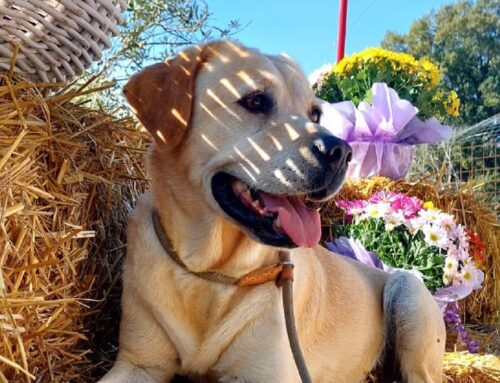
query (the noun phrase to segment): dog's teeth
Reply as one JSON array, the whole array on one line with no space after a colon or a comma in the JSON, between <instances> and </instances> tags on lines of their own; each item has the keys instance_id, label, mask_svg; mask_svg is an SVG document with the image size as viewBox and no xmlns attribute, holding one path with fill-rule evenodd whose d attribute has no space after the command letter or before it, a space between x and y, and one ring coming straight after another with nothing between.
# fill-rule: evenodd
<instances>
[{"instance_id":1,"label":"dog's teeth","mask_svg":"<svg viewBox=\"0 0 500 383\"><path fill-rule=\"evenodd\" d=\"M261 213L262 215L267 216L272 215L267 208L268 207L263 207L265 208L261 209Z\"/></svg>"},{"instance_id":2,"label":"dog's teeth","mask_svg":"<svg viewBox=\"0 0 500 383\"><path fill-rule=\"evenodd\" d=\"M241 196L243 199L250 200L251 202L252 198L252 197L249 189L242 191Z\"/></svg>"},{"instance_id":3,"label":"dog's teeth","mask_svg":"<svg viewBox=\"0 0 500 383\"><path fill-rule=\"evenodd\" d=\"M253 206L258 209L260 208L260 202L258 200L254 200L252 203Z\"/></svg>"},{"instance_id":4,"label":"dog's teeth","mask_svg":"<svg viewBox=\"0 0 500 383\"><path fill-rule=\"evenodd\" d=\"M274 221L274 223L275 227L280 228L281 228L281 224L280 222L279 215Z\"/></svg>"},{"instance_id":5,"label":"dog's teeth","mask_svg":"<svg viewBox=\"0 0 500 383\"><path fill-rule=\"evenodd\" d=\"M247 191L249 188L247 184L239 180L235 180L237 181L234 181L234 188L240 193Z\"/></svg>"}]
</instances>

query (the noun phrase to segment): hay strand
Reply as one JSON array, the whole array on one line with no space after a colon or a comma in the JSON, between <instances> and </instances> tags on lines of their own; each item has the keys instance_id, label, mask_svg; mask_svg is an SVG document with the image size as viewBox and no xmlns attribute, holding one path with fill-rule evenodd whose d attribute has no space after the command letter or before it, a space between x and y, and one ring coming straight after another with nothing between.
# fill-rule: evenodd
<instances>
[{"instance_id":1,"label":"hay strand","mask_svg":"<svg viewBox=\"0 0 500 383\"><path fill-rule=\"evenodd\" d=\"M102 296L112 296L116 303L119 292L110 289L116 287L123 253L125 222L137 195L144 190L147 180L142 169L142 158L148 140L131 119L117 119L103 112L78 106L73 100L96 91L88 86L59 90L59 84L35 84L18 79L8 73L0 76L0 372L0 382L90 382L100 355L93 353L95 336L100 334L97 322L110 314L96 315L106 303ZM117 326L116 309L110 321L110 329Z\"/></svg>"}]
</instances>

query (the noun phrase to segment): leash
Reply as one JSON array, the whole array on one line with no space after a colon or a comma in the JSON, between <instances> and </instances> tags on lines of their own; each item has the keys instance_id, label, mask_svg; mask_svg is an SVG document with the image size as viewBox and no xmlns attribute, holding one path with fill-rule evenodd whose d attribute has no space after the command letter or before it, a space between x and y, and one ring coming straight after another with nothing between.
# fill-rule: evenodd
<instances>
[{"instance_id":1,"label":"leash","mask_svg":"<svg viewBox=\"0 0 500 383\"><path fill-rule=\"evenodd\" d=\"M160 243L165 251L173 261L187 272L205 280L226 285L245 286L254 286L273 281L275 281L278 288L283 287L282 295L286 329L294 360L303 383L312 383L300 346L296 328L293 306L293 272L294 266L292 262L288 251L279 251L278 255L280 262L274 265L262 267L248 273L239 278L212 271L198 272L190 270L180 258L177 253L173 248L171 243L162 224L158 211L155 208L152 212L152 219L155 232Z\"/></svg>"}]
</instances>

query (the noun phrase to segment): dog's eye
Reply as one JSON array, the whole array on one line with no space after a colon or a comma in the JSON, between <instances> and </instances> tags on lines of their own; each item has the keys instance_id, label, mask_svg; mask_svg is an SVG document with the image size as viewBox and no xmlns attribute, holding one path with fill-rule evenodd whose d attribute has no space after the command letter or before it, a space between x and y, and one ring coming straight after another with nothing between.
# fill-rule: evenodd
<instances>
[{"instance_id":1,"label":"dog's eye","mask_svg":"<svg viewBox=\"0 0 500 383\"><path fill-rule=\"evenodd\" d=\"M312 109L310 113L310 117L311 121L315 123L319 123L320 122L321 114L322 114L320 109L315 107L315 108Z\"/></svg>"},{"instance_id":2,"label":"dog's eye","mask_svg":"<svg viewBox=\"0 0 500 383\"><path fill-rule=\"evenodd\" d=\"M270 96L265 93L258 91L260 92L255 92L247 95L238 101L238 103L250 112L255 113L261 113L266 114L270 112L273 106L273 101Z\"/></svg>"}]
</instances>

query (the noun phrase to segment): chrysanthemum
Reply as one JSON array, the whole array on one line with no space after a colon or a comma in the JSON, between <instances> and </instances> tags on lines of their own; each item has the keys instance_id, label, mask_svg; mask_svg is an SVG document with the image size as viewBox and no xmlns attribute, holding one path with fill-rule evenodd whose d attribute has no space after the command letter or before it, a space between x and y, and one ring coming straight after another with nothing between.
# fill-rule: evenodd
<instances>
[{"instance_id":1,"label":"chrysanthemum","mask_svg":"<svg viewBox=\"0 0 500 383\"><path fill-rule=\"evenodd\" d=\"M457 272L458 270L459 263L457 259L453 257L448 256L445 260L445 265L444 267L445 273L453 274Z\"/></svg>"},{"instance_id":2,"label":"chrysanthemum","mask_svg":"<svg viewBox=\"0 0 500 383\"><path fill-rule=\"evenodd\" d=\"M463 265L460 275L463 283L471 285L474 289L480 287L484 279L484 274L481 270L477 269L473 263L469 261L469 263Z\"/></svg>"},{"instance_id":3,"label":"chrysanthemum","mask_svg":"<svg viewBox=\"0 0 500 383\"><path fill-rule=\"evenodd\" d=\"M378 202L380 203L372 204L368 204L365 208L365 216L368 218L383 218L392 211L389 204L385 202Z\"/></svg>"},{"instance_id":4,"label":"chrysanthemum","mask_svg":"<svg viewBox=\"0 0 500 383\"><path fill-rule=\"evenodd\" d=\"M423 226L422 231L424 232L425 238L426 243L431 246L435 246L439 248L447 248L449 244L449 239L445 230L439 226L427 224Z\"/></svg>"},{"instance_id":5,"label":"chrysanthemum","mask_svg":"<svg viewBox=\"0 0 500 383\"><path fill-rule=\"evenodd\" d=\"M452 215L444 213L440 213L437 217L436 223L441 227L446 230L449 234L454 232L456 229L456 225L454 217Z\"/></svg>"}]
</instances>

